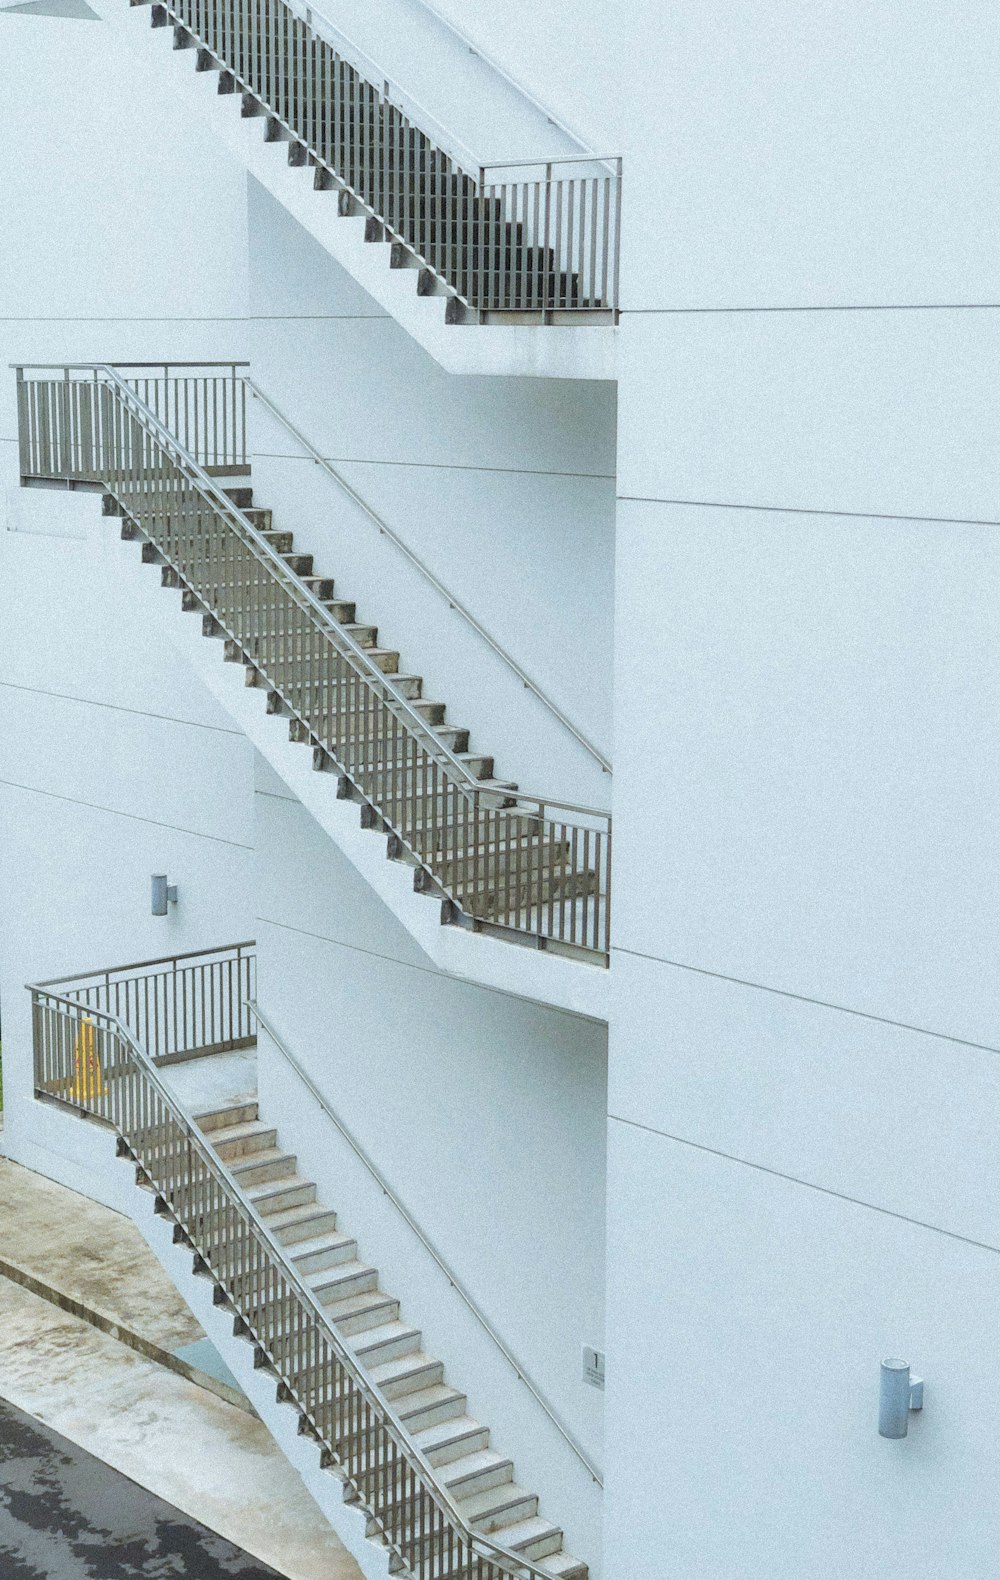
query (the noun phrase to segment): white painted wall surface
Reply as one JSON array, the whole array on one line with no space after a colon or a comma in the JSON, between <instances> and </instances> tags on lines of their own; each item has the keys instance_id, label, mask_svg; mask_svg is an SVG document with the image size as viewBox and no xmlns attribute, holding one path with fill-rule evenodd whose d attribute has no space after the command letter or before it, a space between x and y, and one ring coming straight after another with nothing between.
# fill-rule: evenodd
<instances>
[{"instance_id":1,"label":"white painted wall surface","mask_svg":"<svg viewBox=\"0 0 1000 1580\"><path fill-rule=\"evenodd\" d=\"M993 1426L981 1392L996 1303L996 962L997 508L995 294L983 261L990 256L997 124L987 85L1000 38L986 7L757 5L637 6L608 44L609 113L619 116L626 158L616 578L616 737L616 925L609 1055L608 1479L606 1549L615 1580L797 1580L814 1575L938 1577L990 1573L1000 1562ZM878 1365L895 1352L927 1379L926 1409L902 1444L877 1437ZM628 94L612 87L628 59Z\"/></svg>"},{"instance_id":2,"label":"white painted wall surface","mask_svg":"<svg viewBox=\"0 0 1000 1580\"><path fill-rule=\"evenodd\" d=\"M614 531L615 391L608 383L456 377L445 373L380 309L257 183L250 182L250 238L253 377L290 420L443 581L604 755L611 759L611 644ZM401 650L401 670L425 676L425 695L448 703L448 721L472 728L472 749L494 753L498 774L529 791L599 806L609 805L610 778L575 739L262 408L252 408L255 498L275 509L275 523L295 531L297 548L315 553L317 570L335 576L338 594L356 599L360 618L379 625L381 644Z\"/></svg>"},{"instance_id":3,"label":"white painted wall surface","mask_svg":"<svg viewBox=\"0 0 1000 1580\"><path fill-rule=\"evenodd\" d=\"M431 963L259 757L256 842L260 1002L280 1035L480 1304L488 1318L598 1465L602 1459L602 1396L581 1381L581 1346L603 1344L606 1037L604 1026L446 977ZM445 1360L448 1380L469 1393L470 1410L493 1428L493 1446L514 1457L518 1482L540 1492L544 1514L566 1526L566 1549L589 1560L600 1575L601 1493L405 1223L399 1218L295 1073L264 1037L260 1052L261 1110L308 1177L321 1180L321 1196L359 1240L362 1256L381 1270L383 1287L402 1299L404 1318L424 1330L427 1350Z\"/></svg>"},{"instance_id":4,"label":"white painted wall surface","mask_svg":"<svg viewBox=\"0 0 1000 1580\"><path fill-rule=\"evenodd\" d=\"M249 746L169 649L151 640L126 599L116 596L98 495L32 489L21 494L21 530L0 532L0 580L4 598L0 635L0 957L5 1109L2 1148L9 1156L106 1200L113 1185L88 1146L87 1129L32 1101L31 1015L24 983L234 942L252 935L252 758ZM178 904L165 919L151 916L149 886L152 872L167 872L180 891ZM25 519L41 530L23 531Z\"/></svg>"},{"instance_id":5,"label":"white painted wall surface","mask_svg":"<svg viewBox=\"0 0 1000 1580\"><path fill-rule=\"evenodd\" d=\"M101 521L98 495L18 488L13 361L232 358L246 346L246 177L200 137L169 121L162 95L145 91L102 23L4 13L0 15L0 135L4 218L0 233L0 886L0 1001L2 1005L5 1111L1 1145L12 1157L116 1205L115 1187L85 1126L31 1100L30 1005L24 982L225 942L251 932L252 778L249 746L168 647L152 638L116 587L110 523ZM150 916L149 875L165 869L180 888L181 904L164 920Z\"/></svg>"}]
</instances>

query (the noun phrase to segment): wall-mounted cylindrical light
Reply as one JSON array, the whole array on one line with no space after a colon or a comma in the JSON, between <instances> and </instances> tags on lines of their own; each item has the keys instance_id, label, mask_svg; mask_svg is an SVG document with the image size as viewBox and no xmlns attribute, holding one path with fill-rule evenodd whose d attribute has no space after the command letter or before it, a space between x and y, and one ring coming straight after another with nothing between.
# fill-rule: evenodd
<instances>
[{"instance_id":1,"label":"wall-mounted cylindrical light","mask_svg":"<svg viewBox=\"0 0 1000 1580\"><path fill-rule=\"evenodd\" d=\"M177 904L177 887L168 883L167 874L154 874L151 878L151 907L153 916L167 916L169 904Z\"/></svg>"},{"instance_id":2,"label":"wall-mounted cylindrical light","mask_svg":"<svg viewBox=\"0 0 1000 1580\"><path fill-rule=\"evenodd\" d=\"M923 1380L911 1377L910 1364L899 1359L889 1358L881 1362L879 1416L878 1434L888 1439L901 1439L907 1437L910 1410L920 1410L923 1405Z\"/></svg>"}]
</instances>

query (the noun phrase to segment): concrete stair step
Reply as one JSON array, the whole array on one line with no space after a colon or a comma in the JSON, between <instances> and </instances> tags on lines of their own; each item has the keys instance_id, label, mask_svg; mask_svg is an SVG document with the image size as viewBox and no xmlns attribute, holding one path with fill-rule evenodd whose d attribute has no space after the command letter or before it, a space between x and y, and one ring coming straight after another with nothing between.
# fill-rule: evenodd
<instances>
[{"instance_id":1,"label":"concrete stair step","mask_svg":"<svg viewBox=\"0 0 1000 1580\"><path fill-rule=\"evenodd\" d=\"M356 620L356 605L354 601L338 599L322 600L329 611L338 622L344 624L353 624Z\"/></svg>"},{"instance_id":2,"label":"concrete stair step","mask_svg":"<svg viewBox=\"0 0 1000 1580\"><path fill-rule=\"evenodd\" d=\"M271 1147L234 1158L229 1164L230 1170L244 1189L295 1177L297 1157L278 1147Z\"/></svg>"},{"instance_id":3,"label":"concrete stair step","mask_svg":"<svg viewBox=\"0 0 1000 1580\"><path fill-rule=\"evenodd\" d=\"M376 1289L325 1303L326 1315L344 1337L352 1337L399 1318L399 1303L398 1299Z\"/></svg>"},{"instance_id":4,"label":"concrete stair step","mask_svg":"<svg viewBox=\"0 0 1000 1580\"><path fill-rule=\"evenodd\" d=\"M194 1122L204 1134L228 1127L252 1122L258 1120L258 1104L255 1097L248 1097L244 1100L201 1112L194 1116Z\"/></svg>"},{"instance_id":5,"label":"concrete stair step","mask_svg":"<svg viewBox=\"0 0 1000 1580\"><path fill-rule=\"evenodd\" d=\"M314 558L312 554L292 553L283 553L282 557L292 571L303 579L311 578L314 567Z\"/></svg>"},{"instance_id":6,"label":"concrete stair step","mask_svg":"<svg viewBox=\"0 0 1000 1580\"><path fill-rule=\"evenodd\" d=\"M268 1227L283 1246L290 1247L335 1233L337 1221L336 1212L312 1201L285 1209L278 1209L268 1214Z\"/></svg>"},{"instance_id":7,"label":"concrete stair step","mask_svg":"<svg viewBox=\"0 0 1000 1580\"><path fill-rule=\"evenodd\" d=\"M355 1336L352 1347L359 1360L369 1369L374 1366L419 1351L422 1337L421 1332L397 1318Z\"/></svg>"},{"instance_id":8,"label":"concrete stair step","mask_svg":"<svg viewBox=\"0 0 1000 1580\"><path fill-rule=\"evenodd\" d=\"M308 1275L306 1281L318 1299L325 1304L329 1302L334 1303L351 1295L377 1291L378 1285L378 1270L355 1259L330 1266Z\"/></svg>"},{"instance_id":9,"label":"concrete stair step","mask_svg":"<svg viewBox=\"0 0 1000 1580\"><path fill-rule=\"evenodd\" d=\"M367 651L367 656L384 674L395 675L398 670L400 655L398 651L371 646Z\"/></svg>"},{"instance_id":10,"label":"concrete stair step","mask_svg":"<svg viewBox=\"0 0 1000 1580\"><path fill-rule=\"evenodd\" d=\"M329 1232L298 1240L295 1244L291 1259L300 1273L306 1275L317 1273L325 1269L357 1258L357 1241L349 1235L336 1232Z\"/></svg>"},{"instance_id":11,"label":"concrete stair step","mask_svg":"<svg viewBox=\"0 0 1000 1580\"><path fill-rule=\"evenodd\" d=\"M217 1129L212 1132L212 1146L222 1161L231 1161L250 1154L275 1148L277 1140L277 1129L259 1120L253 1120Z\"/></svg>"},{"instance_id":12,"label":"concrete stair step","mask_svg":"<svg viewBox=\"0 0 1000 1580\"><path fill-rule=\"evenodd\" d=\"M378 630L377 626L360 623L356 621L339 621L345 631L359 645L366 648L374 648L377 642Z\"/></svg>"},{"instance_id":13,"label":"concrete stair step","mask_svg":"<svg viewBox=\"0 0 1000 1580\"><path fill-rule=\"evenodd\" d=\"M410 760L406 747L402 745L396 757L380 756L355 765L351 774L360 780L362 776L373 777L377 775L394 779L402 779L409 792L411 775ZM470 752L455 753L458 759L475 779L493 781L494 761L492 756ZM423 784L422 771L417 769L415 786L419 794Z\"/></svg>"},{"instance_id":14,"label":"concrete stair step","mask_svg":"<svg viewBox=\"0 0 1000 1580\"><path fill-rule=\"evenodd\" d=\"M443 1363L420 1350L369 1369L369 1377L386 1399L391 1401L443 1382L444 1370Z\"/></svg>"},{"instance_id":15,"label":"concrete stair step","mask_svg":"<svg viewBox=\"0 0 1000 1580\"><path fill-rule=\"evenodd\" d=\"M467 1497L456 1491L456 1495L466 1518L475 1528L506 1542L506 1538L501 1534L506 1528L537 1518L538 1497L512 1480L470 1493Z\"/></svg>"},{"instance_id":16,"label":"concrete stair step","mask_svg":"<svg viewBox=\"0 0 1000 1580\"><path fill-rule=\"evenodd\" d=\"M505 1526L501 1533L497 1533L496 1539L509 1549L535 1561L548 1557L560 1551L563 1543L562 1529L537 1514Z\"/></svg>"},{"instance_id":17,"label":"concrete stair step","mask_svg":"<svg viewBox=\"0 0 1000 1580\"><path fill-rule=\"evenodd\" d=\"M414 1433L414 1440L431 1464L435 1466L444 1466L472 1453L488 1448L490 1435L489 1429L475 1419L466 1415L442 1422Z\"/></svg>"},{"instance_id":18,"label":"concrete stair step","mask_svg":"<svg viewBox=\"0 0 1000 1580\"><path fill-rule=\"evenodd\" d=\"M464 1417L467 1403L466 1395L444 1383L435 1383L399 1398L395 1406L396 1413L411 1432L418 1432L446 1422L454 1421Z\"/></svg>"},{"instance_id":19,"label":"concrete stair step","mask_svg":"<svg viewBox=\"0 0 1000 1580\"><path fill-rule=\"evenodd\" d=\"M468 1498L456 1500L467 1520L471 1509L481 1507L483 1512L471 1521L473 1528L490 1537L502 1546L508 1546L508 1530L515 1530L538 1517L533 1513L525 1514L522 1519L504 1517L507 1510L516 1516L518 1509L529 1508L538 1501L513 1482ZM421 1574L426 1572L455 1573L445 1567L439 1570L434 1562L437 1552L435 1536L427 1535L420 1539L420 1531L412 1525L407 1525L401 1534L400 1545L406 1551L412 1568L418 1567ZM550 1538L557 1544L552 1550L559 1550L562 1543L562 1531L540 1520ZM373 1537L377 1532L373 1521L369 1521L368 1534ZM540 1545L544 1539L540 1531L535 1539ZM445 1565L448 1561L447 1555L442 1555Z\"/></svg>"},{"instance_id":20,"label":"concrete stair step","mask_svg":"<svg viewBox=\"0 0 1000 1580\"><path fill-rule=\"evenodd\" d=\"M475 1449L441 1467L441 1479L456 1499L464 1504L465 1500L483 1492L513 1483L513 1461L489 1449Z\"/></svg>"},{"instance_id":21,"label":"concrete stair step","mask_svg":"<svg viewBox=\"0 0 1000 1580\"><path fill-rule=\"evenodd\" d=\"M293 1174L282 1179L269 1181L245 1187L245 1193L261 1215L266 1217L275 1212L281 1212L289 1208L310 1204L316 1202L317 1188L315 1183Z\"/></svg>"},{"instance_id":22,"label":"concrete stair step","mask_svg":"<svg viewBox=\"0 0 1000 1580\"><path fill-rule=\"evenodd\" d=\"M561 1550L546 1557L535 1560L541 1568L554 1577L554 1580L589 1580L589 1566Z\"/></svg>"},{"instance_id":23,"label":"concrete stair step","mask_svg":"<svg viewBox=\"0 0 1000 1580\"><path fill-rule=\"evenodd\" d=\"M512 872L509 879L484 878L480 884L455 882L454 889L463 906L478 915L485 915L494 910L524 909L537 904L568 904L600 893L600 876L595 870L575 872L556 870L552 872L543 871L524 876L518 882Z\"/></svg>"}]
</instances>

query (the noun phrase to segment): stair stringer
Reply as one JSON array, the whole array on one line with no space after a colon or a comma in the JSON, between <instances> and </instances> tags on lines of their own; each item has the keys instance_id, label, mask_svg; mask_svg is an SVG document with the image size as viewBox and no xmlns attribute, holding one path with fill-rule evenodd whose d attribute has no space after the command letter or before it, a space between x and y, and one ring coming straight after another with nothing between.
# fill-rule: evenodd
<instances>
[{"instance_id":1,"label":"stair stringer","mask_svg":"<svg viewBox=\"0 0 1000 1580\"><path fill-rule=\"evenodd\" d=\"M272 1371L254 1367L254 1345L249 1339L233 1336L234 1310L213 1304L214 1282L210 1276L193 1272L193 1250L184 1244L174 1244L172 1219L154 1213L154 1193L135 1184L127 1196L129 1216L230 1370L280 1450L298 1474L310 1495L367 1580L389 1580L391 1549L366 1535L366 1515L359 1505L345 1502L343 1483L335 1470L321 1468L319 1445L311 1437L298 1433L299 1414L294 1404L277 1402L277 1381ZM118 1159L120 1167L134 1168L130 1161ZM114 1155L114 1138L109 1138L110 1155Z\"/></svg>"},{"instance_id":2,"label":"stair stringer","mask_svg":"<svg viewBox=\"0 0 1000 1580\"><path fill-rule=\"evenodd\" d=\"M158 566L142 563L135 541L121 540L118 517L108 521L109 549L117 580L129 588L150 627L183 654L200 680L438 969L452 976L604 1022L608 1019L610 971L596 964L506 941L482 932L441 924L439 902L414 890L412 866L387 859L385 837L361 828L359 804L337 798L337 775L314 771L309 747L289 741L287 716L265 713L265 691L245 685L244 665L224 662L221 641L203 637L200 615L182 612L180 592L161 587Z\"/></svg>"},{"instance_id":3,"label":"stair stringer","mask_svg":"<svg viewBox=\"0 0 1000 1580\"><path fill-rule=\"evenodd\" d=\"M165 81L191 114L201 119L247 170L446 371L452 373L608 381L616 379L617 329L611 325L478 324L449 326L445 320L446 294L418 296L416 267L390 269L388 246L365 241L365 215L340 216L336 191L314 191L311 169L287 165L287 142L264 143L264 117L241 118L238 95L218 95L216 71L195 72L195 52L189 49L171 50L169 30L150 27L150 6L123 0L94 0L94 8L128 51L160 81Z\"/></svg>"}]
</instances>

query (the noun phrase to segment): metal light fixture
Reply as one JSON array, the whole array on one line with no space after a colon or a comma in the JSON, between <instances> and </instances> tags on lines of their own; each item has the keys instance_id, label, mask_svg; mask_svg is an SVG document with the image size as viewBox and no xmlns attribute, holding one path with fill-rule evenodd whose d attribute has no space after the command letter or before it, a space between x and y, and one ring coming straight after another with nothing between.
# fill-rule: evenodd
<instances>
[{"instance_id":1,"label":"metal light fixture","mask_svg":"<svg viewBox=\"0 0 1000 1580\"><path fill-rule=\"evenodd\" d=\"M924 1385L922 1379L912 1377L909 1364L899 1359L887 1358L881 1364L879 1416L878 1434L888 1439L901 1439L907 1437L909 1411L922 1409Z\"/></svg>"},{"instance_id":2,"label":"metal light fixture","mask_svg":"<svg viewBox=\"0 0 1000 1580\"><path fill-rule=\"evenodd\" d=\"M151 907L153 916L167 916L169 904L176 904L178 895L177 886L168 884L167 874L154 874L151 878Z\"/></svg>"}]
</instances>

